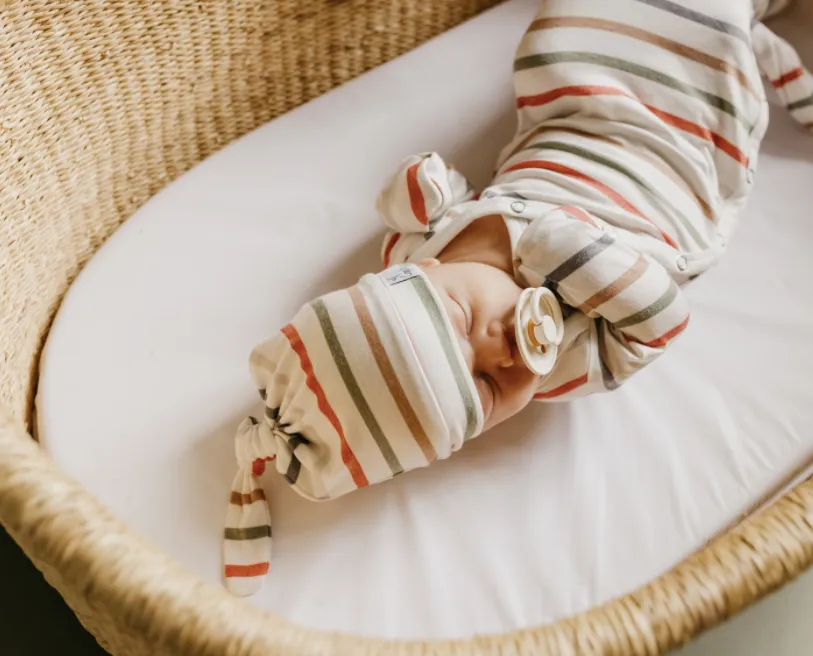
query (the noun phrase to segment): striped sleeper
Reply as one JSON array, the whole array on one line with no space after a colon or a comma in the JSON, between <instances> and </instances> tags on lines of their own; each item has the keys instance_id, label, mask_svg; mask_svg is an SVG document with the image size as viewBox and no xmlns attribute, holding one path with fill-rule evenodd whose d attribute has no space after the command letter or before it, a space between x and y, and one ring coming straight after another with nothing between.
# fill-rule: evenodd
<instances>
[{"instance_id":1,"label":"striped sleeper","mask_svg":"<svg viewBox=\"0 0 813 656\"><path fill-rule=\"evenodd\" d=\"M689 307L679 287L720 260L754 184L759 147L768 126L767 102L760 76L767 76L787 110L802 126L813 130L813 80L792 47L757 21L769 8L768 0L729 0L719 3L687 0L545 0L518 46L513 67L518 123L516 135L501 153L493 182L477 199L437 155L425 154L404 163L389 180L379 200L379 213L389 229L381 252L386 264L437 256L456 235L478 217L499 214L505 218L514 251L516 280L527 286L549 286L566 306L565 339L553 371L541 381L536 400L559 400L614 389L659 356L689 325ZM415 209L431 205L431 218L421 224Z\"/></svg>"}]
</instances>

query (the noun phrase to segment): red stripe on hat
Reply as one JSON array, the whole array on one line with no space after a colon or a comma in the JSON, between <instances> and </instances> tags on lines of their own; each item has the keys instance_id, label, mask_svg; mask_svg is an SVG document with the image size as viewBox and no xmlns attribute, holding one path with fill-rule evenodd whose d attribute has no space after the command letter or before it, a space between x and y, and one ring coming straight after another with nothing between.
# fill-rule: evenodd
<instances>
[{"instance_id":1,"label":"red stripe on hat","mask_svg":"<svg viewBox=\"0 0 813 656\"><path fill-rule=\"evenodd\" d=\"M428 218L426 212L425 202L417 176L418 169L422 161L409 167L406 174L409 198L412 211L419 222L423 225L428 225Z\"/></svg>"},{"instance_id":2,"label":"red stripe on hat","mask_svg":"<svg viewBox=\"0 0 813 656\"><path fill-rule=\"evenodd\" d=\"M267 561L248 565L224 565L225 577L230 578L245 578L265 575L269 571L270 563Z\"/></svg>"},{"instance_id":3,"label":"red stripe on hat","mask_svg":"<svg viewBox=\"0 0 813 656\"><path fill-rule=\"evenodd\" d=\"M315 376L313 366L301 337L293 325L288 324L281 330L298 356L301 368L306 378L306 384L316 397L319 409L328 420L336 431L340 438L342 460L348 469L354 482L359 488L369 485L368 480L347 441L340 421L328 401L323 389Z\"/></svg>"},{"instance_id":4,"label":"red stripe on hat","mask_svg":"<svg viewBox=\"0 0 813 656\"><path fill-rule=\"evenodd\" d=\"M541 106L563 97L610 96L622 97L640 103L641 101L623 90L612 87L597 85L565 86L539 95L517 97L517 108ZM652 106L641 103L646 108L665 122L686 132L710 142L739 163L747 167L749 163L749 158L732 143L720 135L690 121Z\"/></svg>"},{"instance_id":5,"label":"red stripe on hat","mask_svg":"<svg viewBox=\"0 0 813 656\"><path fill-rule=\"evenodd\" d=\"M564 395L581 386L587 383L588 379L588 375L587 373L558 387L546 392L538 393L532 397L536 400L548 399Z\"/></svg>"},{"instance_id":6,"label":"red stripe on hat","mask_svg":"<svg viewBox=\"0 0 813 656\"><path fill-rule=\"evenodd\" d=\"M540 169L562 174L584 182L596 189L615 202L619 206L651 224L656 225L620 194L601 182L575 169L558 163L541 160L528 160L511 166L504 171L505 173L525 169ZM662 230L658 229L664 241L672 247L677 248L676 242Z\"/></svg>"},{"instance_id":7,"label":"red stripe on hat","mask_svg":"<svg viewBox=\"0 0 813 656\"><path fill-rule=\"evenodd\" d=\"M771 83L774 87L778 89L804 76L804 68L799 67L784 74L776 80L772 80Z\"/></svg>"},{"instance_id":8,"label":"red stripe on hat","mask_svg":"<svg viewBox=\"0 0 813 656\"><path fill-rule=\"evenodd\" d=\"M689 322L690 317L689 316L680 324L663 335L649 342L643 342L634 338L630 337L628 341L633 341L652 348L661 348L667 345L673 339L685 330Z\"/></svg>"},{"instance_id":9,"label":"red stripe on hat","mask_svg":"<svg viewBox=\"0 0 813 656\"><path fill-rule=\"evenodd\" d=\"M252 475L256 477L260 477L265 473L266 467L266 462L270 461L274 459L274 457L256 458L252 463Z\"/></svg>"},{"instance_id":10,"label":"red stripe on hat","mask_svg":"<svg viewBox=\"0 0 813 656\"><path fill-rule=\"evenodd\" d=\"M393 249L401 237L401 233L394 233L390 238L387 243L383 255L383 264L385 268L389 268L391 254Z\"/></svg>"}]
</instances>

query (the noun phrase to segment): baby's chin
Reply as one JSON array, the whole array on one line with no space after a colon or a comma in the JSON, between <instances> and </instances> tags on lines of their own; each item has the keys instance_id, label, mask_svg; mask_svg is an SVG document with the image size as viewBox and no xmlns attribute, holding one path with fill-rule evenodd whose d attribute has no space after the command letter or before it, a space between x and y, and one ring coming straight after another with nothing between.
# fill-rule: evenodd
<instances>
[{"instance_id":1,"label":"baby's chin","mask_svg":"<svg viewBox=\"0 0 813 656\"><path fill-rule=\"evenodd\" d=\"M538 388L541 381L541 377L527 370L528 376L525 383L520 388L514 389L493 405L484 422L484 431L490 430L500 424L512 418L521 412L530 405Z\"/></svg>"}]
</instances>

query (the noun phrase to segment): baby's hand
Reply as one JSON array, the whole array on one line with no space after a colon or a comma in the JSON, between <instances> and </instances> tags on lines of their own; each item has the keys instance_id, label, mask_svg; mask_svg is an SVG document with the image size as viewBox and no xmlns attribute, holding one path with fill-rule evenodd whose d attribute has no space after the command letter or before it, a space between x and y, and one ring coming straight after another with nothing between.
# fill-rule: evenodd
<instances>
[{"instance_id":1,"label":"baby's hand","mask_svg":"<svg viewBox=\"0 0 813 656\"><path fill-rule=\"evenodd\" d=\"M384 224L395 232L404 233L425 233L431 231L434 225L450 207L471 199L474 195L474 190L462 174L447 165L441 157L435 153L425 153L410 157L403 161L387 181L377 199L376 208Z\"/></svg>"}]
</instances>

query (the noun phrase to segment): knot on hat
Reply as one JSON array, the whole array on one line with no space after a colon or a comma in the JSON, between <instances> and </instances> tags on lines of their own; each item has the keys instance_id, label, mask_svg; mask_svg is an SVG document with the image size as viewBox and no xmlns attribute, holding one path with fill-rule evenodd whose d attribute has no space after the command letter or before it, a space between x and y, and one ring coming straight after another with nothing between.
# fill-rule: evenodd
<instances>
[{"instance_id":1,"label":"knot on hat","mask_svg":"<svg viewBox=\"0 0 813 656\"><path fill-rule=\"evenodd\" d=\"M252 475L259 476L263 474L267 462L275 459L278 449L278 439L285 440L285 431L280 425L277 416L269 416L266 421L260 421L253 416L245 418L238 428L235 438L235 453L239 468L246 468L251 467Z\"/></svg>"}]
</instances>

